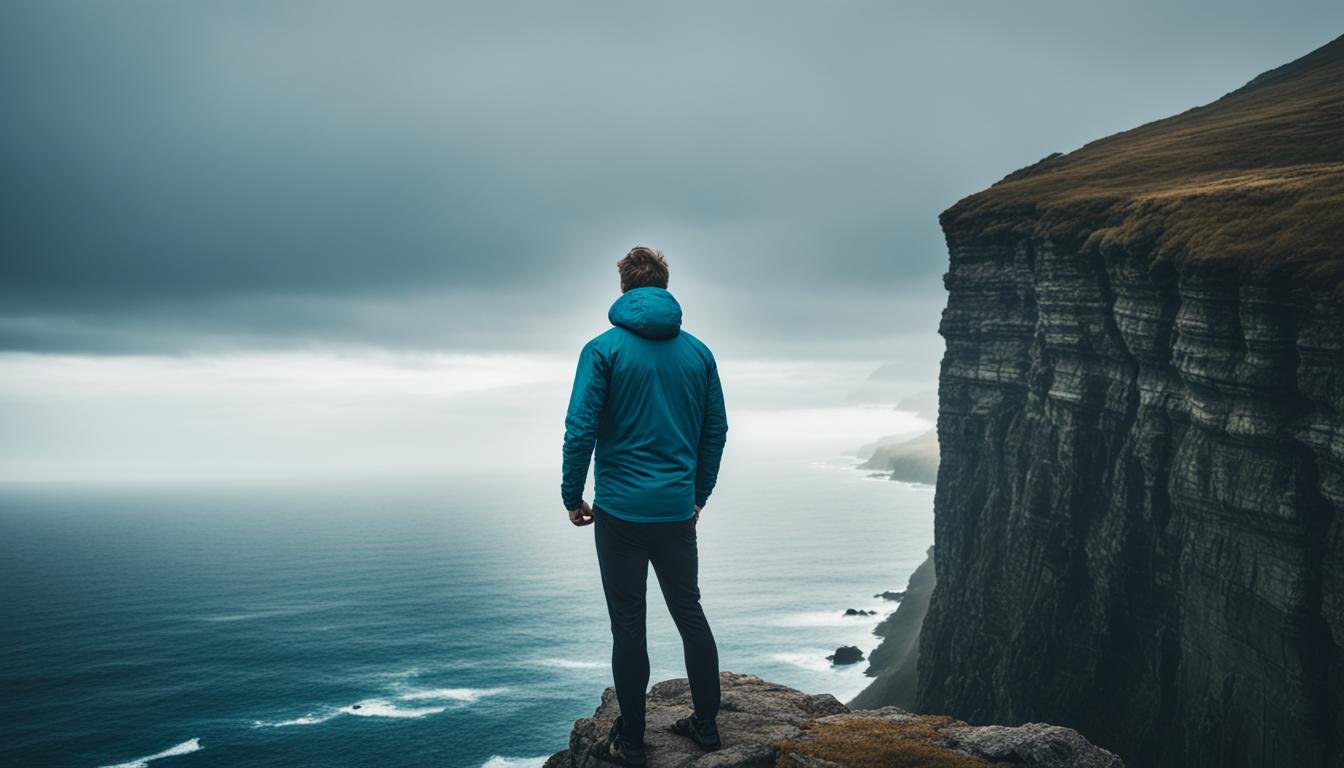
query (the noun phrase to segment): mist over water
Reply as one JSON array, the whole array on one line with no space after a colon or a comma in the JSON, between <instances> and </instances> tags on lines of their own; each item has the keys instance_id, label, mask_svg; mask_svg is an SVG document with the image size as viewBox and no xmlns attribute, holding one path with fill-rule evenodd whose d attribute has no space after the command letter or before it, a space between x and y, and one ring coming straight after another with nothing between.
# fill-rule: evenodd
<instances>
[{"instance_id":1,"label":"mist over water","mask_svg":"<svg viewBox=\"0 0 1344 768\"><path fill-rule=\"evenodd\" d=\"M580 337L572 352L533 356L503 352L487 355L312 351L157 357L0 354L0 481L269 481L333 477L408 478L525 467L541 471L558 468L565 413L579 348L587 337ZM726 456L759 454L830 455L889 433L915 433L931 426L928 421L890 407L901 393L931 388L929 381L870 380L878 364L872 361L779 361L723 356L719 360L731 430Z\"/></svg>"}]
</instances>

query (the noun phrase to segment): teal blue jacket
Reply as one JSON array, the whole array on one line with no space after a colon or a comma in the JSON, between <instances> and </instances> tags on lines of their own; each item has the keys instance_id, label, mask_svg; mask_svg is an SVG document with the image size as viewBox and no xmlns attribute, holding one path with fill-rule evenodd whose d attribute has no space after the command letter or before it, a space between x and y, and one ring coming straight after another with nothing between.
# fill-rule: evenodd
<instances>
[{"instance_id":1,"label":"teal blue jacket","mask_svg":"<svg viewBox=\"0 0 1344 768\"><path fill-rule=\"evenodd\" d=\"M594 456L594 505L616 517L635 522L674 522L693 517L695 507L705 505L716 483L728 425L716 362L708 346L681 328L682 310L668 290L652 286L628 290L611 305L608 316L613 327L587 342L580 354L565 422L561 494L566 510L581 506L590 458Z\"/></svg>"}]
</instances>

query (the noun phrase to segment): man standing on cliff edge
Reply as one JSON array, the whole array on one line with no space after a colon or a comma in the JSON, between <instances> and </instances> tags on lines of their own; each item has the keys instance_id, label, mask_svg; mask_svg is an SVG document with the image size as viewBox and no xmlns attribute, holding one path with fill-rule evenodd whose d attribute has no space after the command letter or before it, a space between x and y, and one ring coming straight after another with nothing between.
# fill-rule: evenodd
<instances>
[{"instance_id":1,"label":"man standing on cliff edge","mask_svg":"<svg viewBox=\"0 0 1344 768\"><path fill-rule=\"evenodd\" d=\"M668 608L681 636L694 711L668 728L710 750L721 746L715 719L720 705L717 646L700 604L696 525L716 481L728 425L716 362L708 346L681 328L682 311L668 288L668 267L662 253L639 245L618 262L622 293L607 313L613 327L589 341L581 351L565 422L561 496L574 526L596 523L594 537L613 638L612 664L615 690L621 712L605 741L594 746L595 755L624 765L645 766L645 696L650 672L646 646L645 601L648 564L652 564ZM594 448L594 495L591 507L582 497Z\"/></svg>"}]
</instances>

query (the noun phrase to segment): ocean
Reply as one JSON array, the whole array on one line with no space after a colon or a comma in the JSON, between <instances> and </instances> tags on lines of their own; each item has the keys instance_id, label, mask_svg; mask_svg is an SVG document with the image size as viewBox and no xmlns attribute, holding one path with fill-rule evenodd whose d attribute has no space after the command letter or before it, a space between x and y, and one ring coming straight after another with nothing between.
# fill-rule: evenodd
<instances>
[{"instance_id":1,"label":"ocean","mask_svg":"<svg viewBox=\"0 0 1344 768\"><path fill-rule=\"evenodd\" d=\"M0 765L183 768L210 766L381 766L455 768L534 766L565 746L574 719L590 715L610 680L610 638L590 528L571 527L558 500L559 468L548 471L521 469L422 480L215 484L0 485L0 723ZM902 588L932 541L932 488L871 477L851 457L834 456L726 464L699 526L702 601L720 646L721 667L846 700L864 687L863 663L834 669L824 657L847 643L871 652L873 626L897 605L874 594ZM684 676L679 640L649 572L650 682ZM876 611L873 616L845 617L848 608Z\"/></svg>"}]
</instances>

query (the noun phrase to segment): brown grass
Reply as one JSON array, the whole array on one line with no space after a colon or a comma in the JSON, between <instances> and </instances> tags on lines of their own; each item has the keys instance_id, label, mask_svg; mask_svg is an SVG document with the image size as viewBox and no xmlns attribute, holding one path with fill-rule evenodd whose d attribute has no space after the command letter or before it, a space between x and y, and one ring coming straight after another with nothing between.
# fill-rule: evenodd
<instances>
[{"instance_id":1,"label":"brown grass","mask_svg":"<svg viewBox=\"0 0 1344 768\"><path fill-rule=\"evenodd\" d=\"M1267 73L1213 103L1091 143L1069 154L1052 156L1006 177L989 189L963 199L941 214L942 224L952 236L977 240L1046 235L1072 247L1115 246L1152 253L1154 259L1180 262L1232 260L1252 272L1281 270L1344 282L1344 36L1300 59Z\"/></svg>"},{"instance_id":2,"label":"brown grass","mask_svg":"<svg viewBox=\"0 0 1344 768\"><path fill-rule=\"evenodd\" d=\"M801 755L819 758L853 768L983 768L988 765L986 761L942 747L938 728L959 722L949 717L921 715L911 720L896 722L875 718L853 717L825 723L813 723L807 727L807 737L784 741L779 744L781 755L777 763L778 768L795 768L802 764L790 755Z\"/></svg>"}]
</instances>

